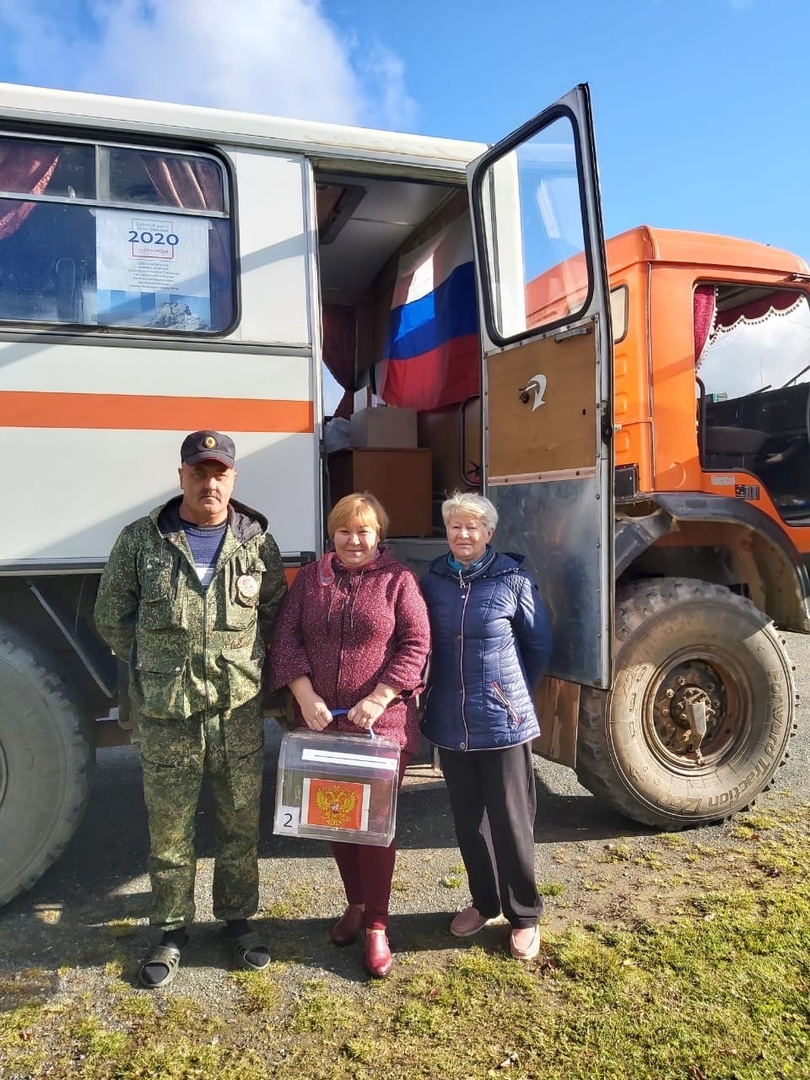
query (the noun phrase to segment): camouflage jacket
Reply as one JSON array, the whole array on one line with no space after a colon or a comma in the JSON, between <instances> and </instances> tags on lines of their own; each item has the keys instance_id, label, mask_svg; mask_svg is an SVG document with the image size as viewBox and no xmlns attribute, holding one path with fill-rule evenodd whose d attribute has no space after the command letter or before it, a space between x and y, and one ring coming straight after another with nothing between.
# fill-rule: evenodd
<instances>
[{"instance_id":1,"label":"camouflage jacket","mask_svg":"<svg viewBox=\"0 0 810 1080\"><path fill-rule=\"evenodd\" d=\"M116 541L101 578L94 614L99 633L129 666L131 702L137 713L159 719L183 718L204 710L223 712L245 704L260 692L265 648L270 639L286 585L280 553L262 515L231 499L228 524L212 580L206 589L200 583L184 531L172 531L166 521L167 511L180 505L179 497L125 527Z\"/></svg>"}]
</instances>

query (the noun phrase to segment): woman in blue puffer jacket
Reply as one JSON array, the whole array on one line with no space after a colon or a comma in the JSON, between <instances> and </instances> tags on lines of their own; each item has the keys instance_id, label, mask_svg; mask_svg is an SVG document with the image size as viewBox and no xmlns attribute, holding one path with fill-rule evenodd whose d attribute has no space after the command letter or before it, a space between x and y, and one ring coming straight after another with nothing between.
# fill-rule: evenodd
<instances>
[{"instance_id":1,"label":"woman in blue puffer jacket","mask_svg":"<svg viewBox=\"0 0 810 1080\"><path fill-rule=\"evenodd\" d=\"M449 930L458 937L472 936L502 912L511 925L510 951L517 959L531 959L539 953L539 917L543 910L534 875L534 819L537 802L530 741L540 733L531 692L546 670L551 652L551 629L546 607L531 576L522 569L523 556L497 552L489 545L499 517L493 504L481 495L455 493L441 507L451 552L433 561L421 584L430 615L433 647L423 721L424 735L438 747L460 849L467 873L473 904L454 917Z\"/></svg>"}]
</instances>

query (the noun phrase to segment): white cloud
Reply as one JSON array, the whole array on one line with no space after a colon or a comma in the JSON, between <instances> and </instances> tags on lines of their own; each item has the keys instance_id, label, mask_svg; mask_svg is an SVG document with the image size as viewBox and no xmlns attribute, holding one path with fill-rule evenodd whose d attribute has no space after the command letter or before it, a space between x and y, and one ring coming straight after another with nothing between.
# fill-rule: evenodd
<instances>
[{"instance_id":1,"label":"white cloud","mask_svg":"<svg viewBox=\"0 0 810 1080\"><path fill-rule=\"evenodd\" d=\"M0 32L6 29L4 49L17 67L17 81L84 90L343 123L413 129L416 116L416 105L407 92L404 65L394 53L383 46L344 33L326 18L320 0L34 0L23 6L15 0L0 0Z\"/></svg>"}]
</instances>

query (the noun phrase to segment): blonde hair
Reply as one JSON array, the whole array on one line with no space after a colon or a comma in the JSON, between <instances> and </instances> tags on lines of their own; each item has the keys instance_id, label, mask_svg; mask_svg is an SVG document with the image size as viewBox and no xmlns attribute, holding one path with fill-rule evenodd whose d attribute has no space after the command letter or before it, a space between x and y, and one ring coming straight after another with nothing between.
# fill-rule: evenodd
<instances>
[{"instance_id":1,"label":"blonde hair","mask_svg":"<svg viewBox=\"0 0 810 1080\"><path fill-rule=\"evenodd\" d=\"M455 491L442 503L441 511L445 526L447 526L451 517L456 514L468 514L480 520L487 530L494 530L498 522L498 511L492 502L484 496L469 492L464 493Z\"/></svg>"},{"instance_id":2,"label":"blonde hair","mask_svg":"<svg viewBox=\"0 0 810 1080\"><path fill-rule=\"evenodd\" d=\"M389 525L389 517L379 500L370 492L348 494L340 499L335 505L328 516L327 523L327 534L332 541L337 530L354 523L373 526L378 533L381 541L385 539Z\"/></svg>"}]
</instances>

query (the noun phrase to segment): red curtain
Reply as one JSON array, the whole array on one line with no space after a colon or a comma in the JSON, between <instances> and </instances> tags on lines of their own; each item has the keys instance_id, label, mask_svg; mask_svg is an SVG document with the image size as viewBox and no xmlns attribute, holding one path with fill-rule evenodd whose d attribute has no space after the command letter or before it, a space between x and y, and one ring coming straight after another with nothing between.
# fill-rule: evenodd
<instances>
[{"instance_id":1,"label":"red curtain","mask_svg":"<svg viewBox=\"0 0 810 1080\"><path fill-rule=\"evenodd\" d=\"M323 305L323 350L324 362L340 386L346 391L333 415L344 418L351 417L355 376L356 336L356 322L352 309L344 306L336 305Z\"/></svg>"},{"instance_id":2,"label":"red curtain","mask_svg":"<svg viewBox=\"0 0 810 1080\"><path fill-rule=\"evenodd\" d=\"M739 320L755 321L766 317L770 312L785 311L803 299L800 293L779 289L739 306L718 312L715 325L727 328L732 326Z\"/></svg>"},{"instance_id":3,"label":"red curtain","mask_svg":"<svg viewBox=\"0 0 810 1080\"><path fill-rule=\"evenodd\" d=\"M205 159L169 158L152 154L143 154L143 160L146 171L161 197L170 205L187 209L223 211L223 196L219 169L214 163Z\"/></svg>"},{"instance_id":4,"label":"red curtain","mask_svg":"<svg viewBox=\"0 0 810 1080\"><path fill-rule=\"evenodd\" d=\"M715 287L711 285L698 285L695 290L694 297L694 339L695 357L698 364L713 325L715 312Z\"/></svg>"},{"instance_id":5,"label":"red curtain","mask_svg":"<svg viewBox=\"0 0 810 1080\"><path fill-rule=\"evenodd\" d=\"M58 162L59 148L49 144L34 144L2 139L0 143L0 190L41 195L50 183ZM1 200L0 205L0 240L6 239L15 232L35 208L36 202Z\"/></svg>"}]
</instances>

